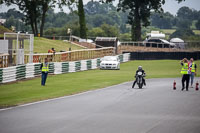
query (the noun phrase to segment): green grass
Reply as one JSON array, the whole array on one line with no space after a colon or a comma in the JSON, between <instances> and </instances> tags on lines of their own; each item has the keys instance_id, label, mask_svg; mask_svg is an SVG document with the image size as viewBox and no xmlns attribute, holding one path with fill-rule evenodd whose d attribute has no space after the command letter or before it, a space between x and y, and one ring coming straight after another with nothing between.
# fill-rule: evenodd
<instances>
[{"instance_id":1,"label":"green grass","mask_svg":"<svg viewBox=\"0 0 200 133\"><path fill-rule=\"evenodd\" d=\"M64 51L69 51L69 47L73 48L72 49L72 50L76 50L83 49L83 48L73 44L71 44L67 42L65 42L61 40L53 40L40 37L34 37L34 53L48 53L48 50L52 48L53 48L57 51L55 52L60 52L61 50ZM25 48L24 46L25 50L25 53L28 54L29 52L29 42L30 41L26 40L24 42ZM16 41L13 41L13 48L15 48Z\"/></svg>"},{"instance_id":2,"label":"green grass","mask_svg":"<svg viewBox=\"0 0 200 133\"><path fill-rule=\"evenodd\" d=\"M196 35L200 35L200 30L193 30L193 31Z\"/></svg>"},{"instance_id":3,"label":"green grass","mask_svg":"<svg viewBox=\"0 0 200 133\"><path fill-rule=\"evenodd\" d=\"M12 31L8 29L1 25L0 26L0 38L3 38L4 36L4 32L12 32Z\"/></svg>"},{"instance_id":4,"label":"green grass","mask_svg":"<svg viewBox=\"0 0 200 133\"><path fill-rule=\"evenodd\" d=\"M173 29L162 29L162 31L164 34L168 34L169 35L175 32L177 30Z\"/></svg>"},{"instance_id":5,"label":"green grass","mask_svg":"<svg viewBox=\"0 0 200 133\"><path fill-rule=\"evenodd\" d=\"M1 25L0 26L0 34L4 35L4 32L12 32L12 31L8 29Z\"/></svg>"},{"instance_id":6,"label":"green grass","mask_svg":"<svg viewBox=\"0 0 200 133\"><path fill-rule=\"evenodd\" d=\"M40 78L36 78L31 80L21 81L16 83L0 85L0 108L4 107L13 106L26 103L52 98L70 95L86 91L91 90L97 89L117 84L128 81L134 80L134 75L136 70L139 65L142 65L146 72L147 76L146 78L162 78L179 77L181 76L180 72L181 66L177 60L159 60L155 61L133 61L121 64L121 70L93 70L80 72L63 74L59 75L48 75L46 86L40 86ZM200 60L195 63L200 64Z\"/></svg>"},{"instance_id":7,"label":"green grass","mask_svg":"<svg viewBox=\"0 0 200 133\"><path fill-rule=\"evenodd\" d=\"M61 40L52 40L40 37L35 37L34 40L34 53L47 53L49 49L53 48L52 47L58 52L62 50L64 51L68 51L70 46L71 46L72 50L84 49L80 47L66 42L64 42Z\"/></svg>"},{"instance_id":8,"label":"green grass","mask_svg":"<svg viewBox=\"0 0 200 133\"><path fill-rule=\"evenodd\" d=\"M168 35L170 35L176 31L175 29L162 29L162 32ZM196 35L200 35L200 30L193 30L193 31L195 34Z\"/></svg>"}]
</instances>

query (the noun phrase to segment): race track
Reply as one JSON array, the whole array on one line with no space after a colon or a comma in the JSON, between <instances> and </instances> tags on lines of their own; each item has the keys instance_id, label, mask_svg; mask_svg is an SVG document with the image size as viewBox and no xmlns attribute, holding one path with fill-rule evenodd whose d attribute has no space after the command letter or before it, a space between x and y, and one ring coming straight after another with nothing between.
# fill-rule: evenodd
<instances>
[{"instance_id":1,"label":"race track","mask_svg":"<svg viewBox=\"0 0 200 133\"><path fill-rule=\"evenodd\" d=\"M132 82L129 82L97 90L79 94L72 96L68 96L56 99L11 108L0 111L0 133L200 133L200 91L195 91L195 88L189 88L189 91L181 91L181 79L177 79L177 90L172 90L172 84L175 79L147 79L147 86L142 89L131 89Z\"/></svg>"}]
</instances>

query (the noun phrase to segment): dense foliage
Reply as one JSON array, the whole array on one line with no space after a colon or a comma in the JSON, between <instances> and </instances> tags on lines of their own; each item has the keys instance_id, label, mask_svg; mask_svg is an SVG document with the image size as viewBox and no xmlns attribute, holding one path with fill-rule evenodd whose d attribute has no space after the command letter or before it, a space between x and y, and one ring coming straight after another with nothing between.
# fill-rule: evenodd
<instances>
[{"instance_id":1,"label":"dense foliage","mask_svg":"<svg viewBox=\"0 0 200 133\"><path fill-rule=\"evenodd\" d=\"M45 20L42 20L46 23L43 25L44 31L44 36L68 36L67 31L68 28L72 29L72 34L77 36L81 36L83 38L92 38L98 36L116 36L123 40L132 40L133 36L133 32L137 31L134 27L134 26L129 23L131 18L130 17L130 12L117 11L119 7L116 7L109 3L101 3L97 1L90 1L83 7L85 14L84 13L85 18L85 25L81 30L80 23L84 22L79 16L79 12L76 8L67 13L63 11L56 13L55 14L53 6L48 9L46 13ZM141 27L142 40L146 33L146 30L144 30L144 26L146 26L150 23L150 29L148 32L155 28L162 29L178 29L177 32L182 31L187 29L187 31L196 29L200 29L200 12L190 8L186 7L181 7L175 16L167 12L150 12L150 18L146 20L141 22ZM31 25L24 18L25 14L14 9L10 9L7 13L0 13L0 18L8 19L4 25L4 26L11 29L11 26L15 26L17 31L31 31ZM42 16L37 18L40 19L37 29L38 31L41 30L41 20ZM136 37L135 40L139 39L141 37ZM78 3L74 4L77 8ZM84 33L84 37L80 34ZM81 32L79 31L88 31L86 32Z\"/></svg>"},{"instance_id":2,"label":"dense foliage","mask_svg":"<svg viewBox=\"0 0 200 133\"><path fill-rule=\"evenodd\" d=\"M55 7L55 4L58 2L55 0L36 0L32 1L26 0L2 0L4 3L8 5L13 4L17 5L20 11L22 11L24 15L24 21L26 24L31 26L32 31L35 36L39 36L38 35L39 32L42 37L43 33L43 30L45 22L46 13L51 7Z\"/></svg>"},{"instance_id":3,"label":"dense foliage","mask_svg":"<svg viewBox=\"0 0 200 133\"><path fill-rule=\"evenodd\" d=\"M86 29L87 30L86 28L85 15L85 14L83 6L83 1L81 0L79 0L78 5L78 14L79 18L80 30L80 37L86 39L87 37Z\"/></svg>"}]
</instances>

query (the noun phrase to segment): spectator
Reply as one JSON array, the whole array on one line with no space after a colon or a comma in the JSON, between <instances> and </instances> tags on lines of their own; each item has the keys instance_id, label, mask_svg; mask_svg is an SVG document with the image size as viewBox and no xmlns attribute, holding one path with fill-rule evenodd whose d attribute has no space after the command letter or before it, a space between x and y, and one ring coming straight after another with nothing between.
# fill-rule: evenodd
<instances>
[{"instance_id":1,"label":"spectator","mask_svg":"<svg viewBox=\"0 0 200 133\"><path fill-rule=\"evenodd\" d=\"M45 86L46 81L49 70L49 65L48 60L49 59L45 58L45 62L43 63L41 63L41 65L40 69L42 70L41 83L42 86Z\"/></svg>"},{"instance_id":2,"label":"spectator","mask_svg":"<svg viewBox=\"0 0 200 133\"><path fill-rule=\"evenodd\" d=\"M190 75L191 84L191 88L193 88L193 83L194 77L196 74L197 66L195 62L194 63L193 58L191 58L189 63Z\"/></svg>"},{"instance_id":3,"label":"spectator","mask_svg":"<svg viewBox=\"0 0 200 133\"><path fill-rule=\"evenodd\" d=\"M181 62L182 67L181 72L182 75L183 73L182 78L182 92L185 88L185 80L186 82L186 91L188 91L189 83L190 74L189 73L189 67L187 66L189 66L187 58L184 58Z\"/></svg>"}]
</instances>

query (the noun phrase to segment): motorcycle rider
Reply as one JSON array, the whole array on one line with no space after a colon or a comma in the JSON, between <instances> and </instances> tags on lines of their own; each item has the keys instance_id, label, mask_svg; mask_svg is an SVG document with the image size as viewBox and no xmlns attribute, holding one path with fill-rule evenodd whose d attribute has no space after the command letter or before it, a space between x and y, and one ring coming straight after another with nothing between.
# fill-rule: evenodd
<instances>
[{"instance_id":1,"label":"motorcycle rider","mask_svg":"<svg viewBox=\"0 0 200 133\"><path fill-rule=\"evenodd\" d=\"M137 78L138 80L137 75L138 77L138 72L142 72L142 79L145 86L146 86L146 83L144 78L146 75L145 71L142 69L142 66L138 66L138 70L136 72L135 76L136 80L134 82L132 86L133 89L135 85L136 82L137 84Z\"/></svg>"}]
</instances>

